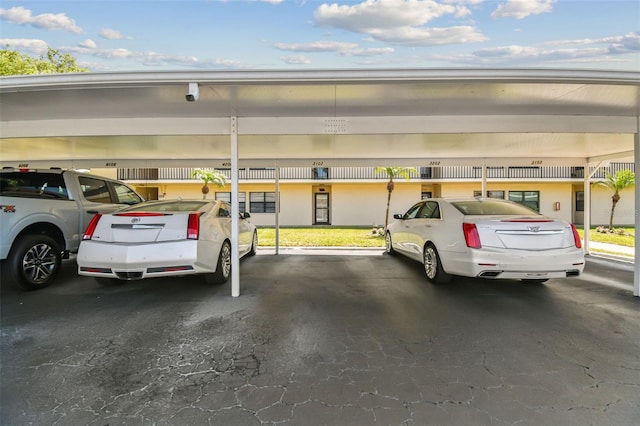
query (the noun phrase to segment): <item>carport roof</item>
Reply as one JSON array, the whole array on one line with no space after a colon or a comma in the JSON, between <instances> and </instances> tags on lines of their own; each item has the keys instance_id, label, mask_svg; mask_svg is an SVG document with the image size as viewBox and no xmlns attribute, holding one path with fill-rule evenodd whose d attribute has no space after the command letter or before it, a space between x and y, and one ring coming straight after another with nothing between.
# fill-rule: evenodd
<instances>
[{"instance_id":1,"label":"carport roof","mask_svg":"<svg viewBox=\"0 0 640 426\"><path fill-rule=\"evenodd\" d=\"M640 111L640 73L567 70L433 69L377 70L244 71L99 73L3 77L0 81L0 164L4 166L113 167L226 166L231 159L230 134L237 133L240 167L262 167L321 164L325 166L356 165L581 165L605 160L632 161ZM199 101L185 101L188 83L199 83Z\"/></svg>"}]
</instances>

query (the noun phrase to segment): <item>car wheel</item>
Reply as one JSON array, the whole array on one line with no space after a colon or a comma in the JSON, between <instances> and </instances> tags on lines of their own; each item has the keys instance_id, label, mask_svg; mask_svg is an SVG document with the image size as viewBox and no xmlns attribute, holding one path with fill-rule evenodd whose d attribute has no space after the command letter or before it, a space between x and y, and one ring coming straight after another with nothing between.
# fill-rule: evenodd
<instances>
[{"instance_id":1,"label":"car wheel","mask_svg":"<svg viewBox=\"0 0 640 426\"><path fill-rule=\"evenodd\" d=\"M207 282L214 284L222 284L228 281L231 274L231 247L229 241L225 240L222 245L218 258L216 270L213 274L207 274L206 277Z\"/></svg>"},{"instance_id":2,"label":"car wheel","mask_svg":"<svg viewBox=\"0 0 640 426\"><path fill-rule=\"evenodd\" d=\"M387 231L385 234L385 252L391 255L395 255L397 253L393 247L392 244L392 240L390 232Z\"/></svg>"},{"instance_id":3,"label":"car wheel","mask_svg":"<svg viewBox=\"0 0 640 426\"><path fill-rule=\"evenodd\" d=\"M254 232L253 236L252 245L250 250L248 254L250 255L248 256L252 256L256 255L257 251L258 243L258 237L257 232Z\"/></svg>"},{"instance_id":4,"label":"car wheel","mask_svg":"<svg viewBox=\"0 0 640 426\"><path fill-rule=\"evenodd\" d=\"M45 235L28 235L21 238L12 249L8 259L9 274L20 288L27 290L33 290L43 288L51 284L60 270L62 257L61 250L55 240Z\"/></svg>"},{"instance_id":5,"label":"car wheel","mask_svg":"<svg viewBox=\"0 0 640 426\"><path fill-rule=\"evenodd\" d=\"M423 254L423 262L426 275L429 281L436 283L445 283L450 281L451 276L444 271L437 250L433 244L429 243L425 247Z\"/></svg>"}]
</instances>

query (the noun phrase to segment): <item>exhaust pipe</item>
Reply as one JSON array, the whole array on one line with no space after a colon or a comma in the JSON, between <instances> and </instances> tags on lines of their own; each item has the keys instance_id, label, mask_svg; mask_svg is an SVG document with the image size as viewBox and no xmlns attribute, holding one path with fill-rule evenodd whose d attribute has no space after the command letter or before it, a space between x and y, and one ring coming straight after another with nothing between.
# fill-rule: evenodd
<instances>
[{"instance_id":1,"label":"exhaust pipe","mask_svg":"<svg viewBox=\"0 0 640 426\"><path fill-rule=\"evenodd\" d=\"M478 277L485 278L494 278L500 275L504 271L484 271L479 274L478 273Z\"/></svg>"}]
</instances>

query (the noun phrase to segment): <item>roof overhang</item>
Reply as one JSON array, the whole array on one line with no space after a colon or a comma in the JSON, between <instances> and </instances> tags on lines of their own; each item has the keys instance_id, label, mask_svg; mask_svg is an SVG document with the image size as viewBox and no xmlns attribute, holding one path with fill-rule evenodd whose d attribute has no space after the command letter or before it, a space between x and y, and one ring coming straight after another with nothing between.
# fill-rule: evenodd
<instances>
[{"instance_id":1,"label":"roof overhang","mask_svg":"<svg viewBox=\"0 0 640 426\"><path fill-rule=\"evenodd\" d=\"M360 70L98 73L5 77L0 80L0 162L1 166L118 167L224 166L231 159L230 134L237 133L240 167L298 166L320 164L325 166L356 165L542 165L580 165L606 160L632 161L640 107L640 73L566 70L468 70L440 69L432 70ZM189 83L199 83L199 99L195 102L185 101Z\"/></svg>"}]
</instances>

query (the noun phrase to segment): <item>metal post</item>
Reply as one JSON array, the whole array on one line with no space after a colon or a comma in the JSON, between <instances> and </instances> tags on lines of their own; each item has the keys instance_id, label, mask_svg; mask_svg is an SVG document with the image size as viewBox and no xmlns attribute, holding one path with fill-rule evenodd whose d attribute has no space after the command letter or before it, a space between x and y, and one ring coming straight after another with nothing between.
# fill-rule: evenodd
<instances>
[{"instance_id":1,"label":"metal post","mask_svg":"<svg viewBox=\"0 0 640 426\"><path fill-rule=\"evenodd\" d=\"M230 133L231 155L231 189L232 219L231 242L232 251L231 256L231 293L232 297L238 297L240 293L239 260L239 180L238 157L238 146L237 117L233 115L230 119Z\"/></svg>"},{"instance_id":2,"label":"metal post","mask_svg":"<svg viewBox=\"0 0 640 426\"><path fill-rule=\"evenodd\" d=\"M634 288L633 293L636 297L640 296L640 242L638 237L636 234L635 243L634 279ZM640 115L637 121L637 128L634 137L634 148L635 170L636 176L640 169ZM640 229L640 186L636 181L635 190L635 230Z\"/></svg>"},{"instance_id":3,"label":"metal post","mask_svg":"<svg viewBox=\"0 0 640 426\"><path fill-rule=\"evenodd\" d=\"M591 213L591 188L590 181L591 175L588 160L584 166L584 177L583 189L584 193L583 206L583 220L584 238L583 249L585 254L590 254L590 235Z\"/></svg>"},{"instance_id":4,"label":"metal post","mask_svg":"<svg viewBox=\"0 0 640 426\"><path fill-rule=\"evenodd\" d=\"M482 198L487 197L487 168L486 163L483 162L482 169L482 177L481 192L481 196Z\"/></svg>"},{"instance_id":5,"label":"metal post","mask_svg":"<svg viewBox=\"0 0 640 426\"><path fill-rule=\"evenodd\" d=\"M276 165L275 176L275 197L276 195L275 206L275 254L278 255L279 253L279 222L280 200L280 191L279 187L280 171L280 167Z\"/></svg>"}]
</instances>

